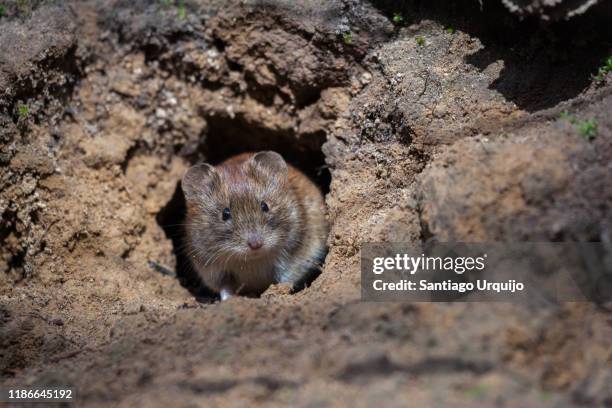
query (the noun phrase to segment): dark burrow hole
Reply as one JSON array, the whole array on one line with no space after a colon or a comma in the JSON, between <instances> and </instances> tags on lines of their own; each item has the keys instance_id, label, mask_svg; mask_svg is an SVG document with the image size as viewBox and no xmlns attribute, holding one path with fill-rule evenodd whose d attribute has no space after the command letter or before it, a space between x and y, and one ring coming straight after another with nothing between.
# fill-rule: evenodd
<instances>
[{"instance_id":1,"label":"dark burrow hole","mask_svg":"<svg viewBox=\"0 0 612 408\"><path fill-rule=\"evenodd\" d=\"M194 164L200 162L202 155L207 163L215 165L232 156L240 153L272 150L281 154L288 163L301 170L317 184L324 194L328 193L331 180L331 175L325 164L325 158L320 148L325 140L325 133L312 134L298 140L293 133L279 132L245 123L240 119L214 116L206 118L209 126L205 143L201 147L198 155L189 159ZM157 215L156 220L172 243L174 256L176 257L176 276L183 287L187 289L201 302L211 302L218 298L214 292L205 286L199 277L185 252L184 227L186 211L186 205L182 189L179 181L171 199ZM300 291L311 284L320 275L320 269L313 268L306 277L294 285L294 292ZM162 272L164 268L155 267Z\"/></svg>"}]
</instances>

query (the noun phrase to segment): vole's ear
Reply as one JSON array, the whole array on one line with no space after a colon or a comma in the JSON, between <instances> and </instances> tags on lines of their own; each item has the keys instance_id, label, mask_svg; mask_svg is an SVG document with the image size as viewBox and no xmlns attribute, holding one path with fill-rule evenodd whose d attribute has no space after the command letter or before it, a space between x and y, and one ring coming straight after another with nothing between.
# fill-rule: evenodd
<instances>
[{"instance_id":1,"label":"vole's ear","mask_svg":"<svg viewBox=\"0 0 612 408\"><path fill-rule=\"evenodd\" d=\"M186 200L189 201L195 199L209 188L212 181L217 174L214 167L206 163L202 163L193 166L187 170L182 179L181 184Z\"/></svg>"},{"instance_id":2,"label":"vole's ear","mask_svg":"<svg viewBox=\"0 0 612 408\"><path fill-rule=\"evenodd\" d=\"M288 173L288 169L287 164L281 155L273 151L263 151L255 154L251 159L257 168L261 168L267 170L271 173L281 175L286 177Z\"/></svg>"}]
</instances>

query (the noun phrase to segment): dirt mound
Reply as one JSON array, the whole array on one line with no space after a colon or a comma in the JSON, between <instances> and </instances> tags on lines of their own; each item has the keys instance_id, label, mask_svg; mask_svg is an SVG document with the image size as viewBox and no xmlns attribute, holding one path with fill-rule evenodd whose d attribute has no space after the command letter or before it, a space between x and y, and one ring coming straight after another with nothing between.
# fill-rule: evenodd
<instances>
[{"instance_id":1,"label":"dirt mound","mask_svg":"<svg viewBox=\"0 0 612 408\"><path fill-rule=\"evenodd\" d=\"M572 21L547 27L517 20L499 2L480 10L478 2L406 2L397 10L392 2L219 2L215 1L157 2L123 0L33 4L25 11L11 2L0 22L0 312L0 366L4 385L73 384L83 405L226 404L372 405L383 398L396 404L472 406L476 403L522 405L612 404L609 312L590 304L538 307L504 304L372 304L360 302L359 252L362 242L440 240L611 240L612 192L608 178L612 154L612 77L598 68L611 53L610 30L592 10ZM202 159L215 163L237 152L274 148L313 178L325 192L331 229L325 269L311 286L293 295L284 287L274 287L257 299L236 298L220 304L200 283L180 250L184 205L179 180L186 168ZM177 273L166 277L150 266L150 261Z\"/></svg>"}]
</instances>

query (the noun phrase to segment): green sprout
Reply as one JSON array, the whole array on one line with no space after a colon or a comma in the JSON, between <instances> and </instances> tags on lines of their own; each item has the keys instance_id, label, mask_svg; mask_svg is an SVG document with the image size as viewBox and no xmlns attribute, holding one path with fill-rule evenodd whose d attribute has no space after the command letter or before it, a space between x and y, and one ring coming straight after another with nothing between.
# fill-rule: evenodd
<instances>
[{"instance_id":1,"label":"green sprout","mask_svg":"<svg viewBox=\"0 0 612 408\"><path fill-rule=\"evenodd\" d=\"M561 119L567 120L576 127L581 135L585 140L590 141L596 138L598 132L597 121L593 118L588 120L580 121L575 117L571 115L566 111L562 111L559 115Z\"/></svg>"},{"instance_id":2,"label":"green sprout","mask_svg":"<svg viewBox=\"0 0 612 408\"><path fill-rule=\"evenodd\" d=\"M185 5L183 0L179 0L178 7L178 15L181 20L184 20L186 17L186 10Z\"/></svg>"},{"instance_id":3,"label":"green sprout","mask_svg":"<svg viewBox=\"0 0 612 408\"><path fill-rule=\"evenodd\" d=\"M179 20L185 20L187 16L187 9L185 5L185 0L159 0L159 4L163 7L158 11L163 18L165 15L164 9L176 8L177 15Z\"/></svg>"},{"instance_id":4,"label":"green sprout","mask_svg":"<svg viewBox=\"0 0 612 408\"><path fill-rule=\"evenodd\" d=\"M456 31L455 30L453 27L447 27L445 30L447 33L452 34Z\"/></svg>"},{"instance_id":5,"label":"green sprout","mask_svg":"<svg viewBox=\"0 0 612 408\"><path fill-rule=\"evenodd\" d=\"M417 36L416 39L416 43L419 45L417 46L423 47L425 44L425 38L422 36Z\"/></svg>"},{"instance_id":6,"label":"green sprout","mask_svg":"<svg viewBox=\"0 0 612 408\"><path fill-rule=\"evenodd\" d=\"M352 43L353 39L352 33L349 31L347 31L342 34L342 35L344 43L347 44L347 45Z\"/></svg>"},{"instance_id":7,"label":"green sprout","mask_svg":"<svg viewBox=\"0 0 612 408\"><path fill-rule=\"evenodd\" d=\"M393 17L392 19L394 23L399 24L403 22L403 18L401 14L399 13L394 13Z\"/></svg>"},{"instance_id":8,"label":"green sprout","mask_svg":"<svg viewBox=\"0 0 612 408\"><path fill-rule=\"evenodd\" d=\"M24 104L20 103L16 106L17 121L17 125L18 129L22 132L27 131L30 125L30 121L29 118L30 114L30 110L28 106Z\"/></svg>"},{"instance_id":9,"label":"green sprout","mask_svg":"<svg viewBox=\"0 0 612 408\"><path fill-rule=\"evenodd\" d=\"M3 17L5 15L6 11L6 7L4 5L0 5L0 17Z\"/></svg>"},{"instance_id":10,"label":"green sprout","mask_svg":"<svg viewBox=\"0 0 612 408\"><path fill-rule=\"evenodd\" d=\"M590 141L594 139L597 135L598 130L597 123L595 119L591 119L586 121L578 122L576 125L580 133L585 140Z\"/></svg>"},{"instance_id":11,"label":"green sprout","mask_svg":"<svg viewBox=\"0 0 612 408\"><path fill-rule=\"evenodd\" d=\"M604 65L600 67L599 66L598 72L595 76L595 81L598 83L602 83L609 72L612 72L612 56L610 56L604 61Z\"/></svg>"},{"instance_id":12,"label":"green sprout","mask_svg":"<svg viewBox=\"0 0 612 408\"><path fill-rule=\"evenodd\" d=\"M483 397L488 393L488 389L487 385L483 384L476 384L466 389L465 390L465 394L470 397L475 399L479 399Z\"/></svg>"},{"instance_id":13,"label":"green sprout","mask_svg":"<svg viewBox=\"0 0 612 408\"><path fill-rule=\"evenodd\" d=\"M29 114L29 109L27 105L19 105L18 108L18 115L21 117L27 117Z\"/></svg>"}]
</instances>

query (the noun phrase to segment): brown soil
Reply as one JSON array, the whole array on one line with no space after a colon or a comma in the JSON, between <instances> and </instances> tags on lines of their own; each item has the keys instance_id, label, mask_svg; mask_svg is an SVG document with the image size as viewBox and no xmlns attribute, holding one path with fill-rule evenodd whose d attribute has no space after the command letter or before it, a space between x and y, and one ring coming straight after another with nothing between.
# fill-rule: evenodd
<instances>
[{"instance_id":1,"label":"brown soil","mask_svg":"<svg viewBox=\"0 0 612 408\"><path fill-rule=\"evenodd\" d=\"M394 3L387 1L298 2L186 1L184 8L176 2L90 0L83 2L9 2L0 23L0 368L3 385L73 385L81 406L239 406L255 404L315 406L388 405L612 406L612 314L602 305L570 304L537 307L512 304L375 304L360 301L359 249L362 242L440 240L484 241L541 240L612 240L612 75L594 78L603 59L612 53L609 5L598 4L571 20L544 24L536 19L518 20L500 2L444 1ZM221 304L200 283L180 253L184 203L178 182L185 169L200 160L216 162L240 151L275 149L317 181L326 194L330 224L329 251L322 274L307 288L293 295L287 287L272 287L259 298L234 298ZM564 110L579 121L597 120L597 137L586 141L577 126L559 114ZM150 266L151 261L177 273L167 276ZM393 13L401 13L403 22L393 24Z\"/></svg>"}]
</instances>

